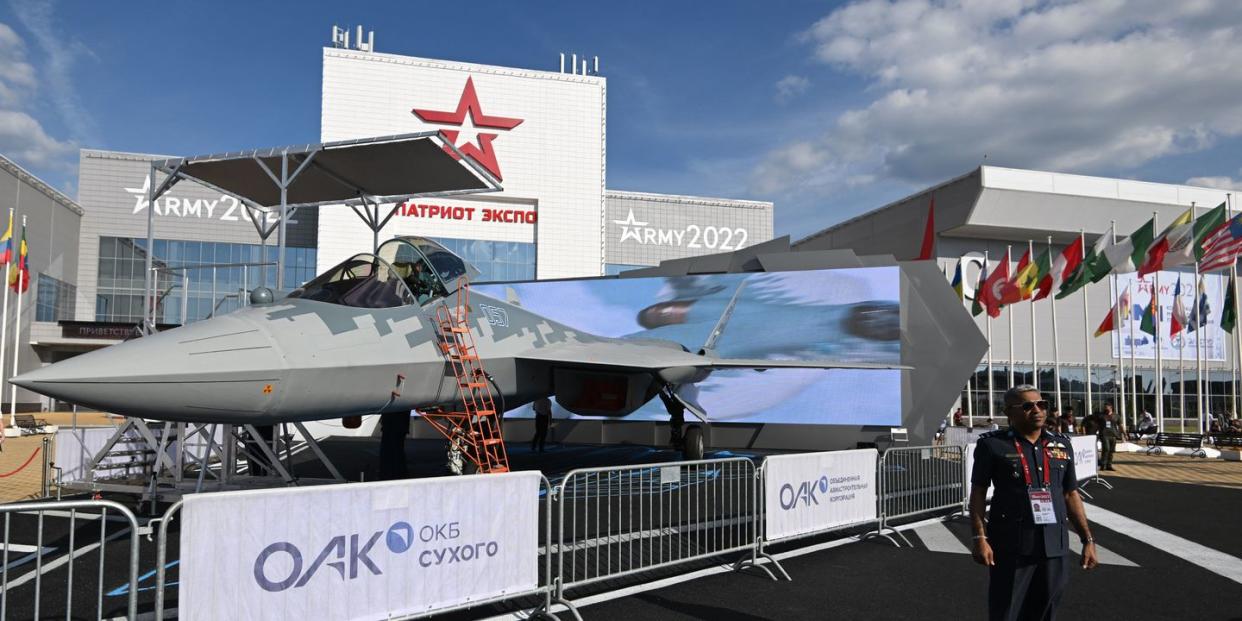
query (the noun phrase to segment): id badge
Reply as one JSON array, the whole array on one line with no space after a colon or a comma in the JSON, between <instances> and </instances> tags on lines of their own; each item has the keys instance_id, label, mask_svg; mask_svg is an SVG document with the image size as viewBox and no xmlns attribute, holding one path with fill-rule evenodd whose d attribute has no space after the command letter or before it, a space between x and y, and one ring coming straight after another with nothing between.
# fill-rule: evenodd
<instances>
[{"instance_id":1,"label":"id badge","mask_svg":"<svg viewBox=\"0 0 1242 621\"><path fill-rule=\"evenodd\" d=\"M1054 504L1051 492L1048 490L1030 490L1028 496L1030 501L1035 524L1053 524L1057 523Z\"/></svg>"}]
</instances>

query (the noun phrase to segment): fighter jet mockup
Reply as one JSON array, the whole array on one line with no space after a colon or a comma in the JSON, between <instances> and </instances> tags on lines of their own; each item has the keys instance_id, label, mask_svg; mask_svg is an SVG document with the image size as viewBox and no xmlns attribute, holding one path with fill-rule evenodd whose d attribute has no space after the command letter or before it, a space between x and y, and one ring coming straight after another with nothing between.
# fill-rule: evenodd
<instances>
[{"instance_id":1,"label":"fighter jet mockup","mask_svg":"<svg viewBox=\"0 0 1242 621\"><path fill-rule=\"evenodd\" d=\"M14 384L55 398L129 416L168 421L257 425L453 407L462 401L459 383L446 356L445 337L435 311L451 303L461 284L479 272L436 242L416 237L399 237L382 244L375 254L359 254L335 266L282 299L91 352L13 378ZM560 406L580 415L625 416L660 394L674 420L674 436L690 458L700 457L704 449L701 432L694 427L681 437L679 414L686 409L706 422L710 415L684 395L718 369L812 368L901 369L901 365L833 360L795 360L722 358L712 351L741 291L740 286L719 303L716 329L697 352L671 340L600 337L546 318L512 301L470 292L467 325L501 412L552 395Z\"/></svg>"}]
</instances>

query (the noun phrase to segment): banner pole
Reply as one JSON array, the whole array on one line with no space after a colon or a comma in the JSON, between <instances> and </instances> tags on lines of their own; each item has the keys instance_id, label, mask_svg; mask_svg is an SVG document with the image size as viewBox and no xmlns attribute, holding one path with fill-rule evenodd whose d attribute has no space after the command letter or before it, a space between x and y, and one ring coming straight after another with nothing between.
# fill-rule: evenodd
<instances>
[{"instance_id":1,"label":"banner pole","mask_svg":"<svg viewBox=\"0 0 1242 621\"><path fill-rule=\"evenodd\" d=\"M1039 391L1041 388L1040 384L1036 337L1036 320L1034 300L1034 291L1029 299L1031 344L1032 376L1032 383ZM1031 259L1032 265L1036 261L1033 249L1033 241L1028 239L1028 255Z\"/></svg>"}]
</instances>

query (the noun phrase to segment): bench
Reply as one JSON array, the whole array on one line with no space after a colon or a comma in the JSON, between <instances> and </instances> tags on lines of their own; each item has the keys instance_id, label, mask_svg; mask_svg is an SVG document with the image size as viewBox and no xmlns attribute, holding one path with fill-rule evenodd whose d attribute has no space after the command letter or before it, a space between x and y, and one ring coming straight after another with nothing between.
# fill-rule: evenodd
<instances>
[{"instance_id":1,"label":"bench","mask_svg":"<svg viewBox=\"0 0 1242 621\"><path fill-rule=\"evenodd\" d=\"M20 429L29 431L29 433L42 433L48 425L47 421L28 414L15 414L15 426Z\"/></svg>"},{"instance_id":2,"label":"bench","mask_svg":"<svg viewBox=\"0 0 1242 621\"><path fill-rule=\"evenodd\" d=\"M1214 445L1219 448L1224 447L1242 448L1242 432L1214 432L1209 434Z\"/></svg>"},{"instance_id":3,"label":"bench","mask_svg":"<svg viewBox=\"0 0 1242 621\"><path fill-rule=\"evenodd\" d=\"M1188 448L1193 449L1192 456L1208 457L1202 447L1204 438L1202 434L1159 432L1156 436L1148 441L1147 453L1151 454L1161 447Z\"/></svg>"}]
</instances>

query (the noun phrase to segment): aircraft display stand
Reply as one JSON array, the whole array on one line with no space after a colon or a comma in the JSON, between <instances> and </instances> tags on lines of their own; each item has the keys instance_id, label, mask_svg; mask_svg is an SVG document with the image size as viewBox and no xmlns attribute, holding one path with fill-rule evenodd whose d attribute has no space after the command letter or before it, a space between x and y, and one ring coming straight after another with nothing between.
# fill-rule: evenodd
<instances>
[{"instance_id":1,"label":"aircraft display stand","mask_svg":"<svg viewBox=\"0 0 1242 621\"><path fill-rule=\"evenodd\" d=\"M82 479L59 482L61 489L72 491L121 493L138 496L141 501L173 501L191 493L347 482L300 421L283 425L267 440L254 425L242 425L151 422L138 418L128 418L84 466ZM293 467L293 456L308 450L333 478L297 477ZM272 474L251 473L251 463Z\"/></svg>"}]
</instances>

